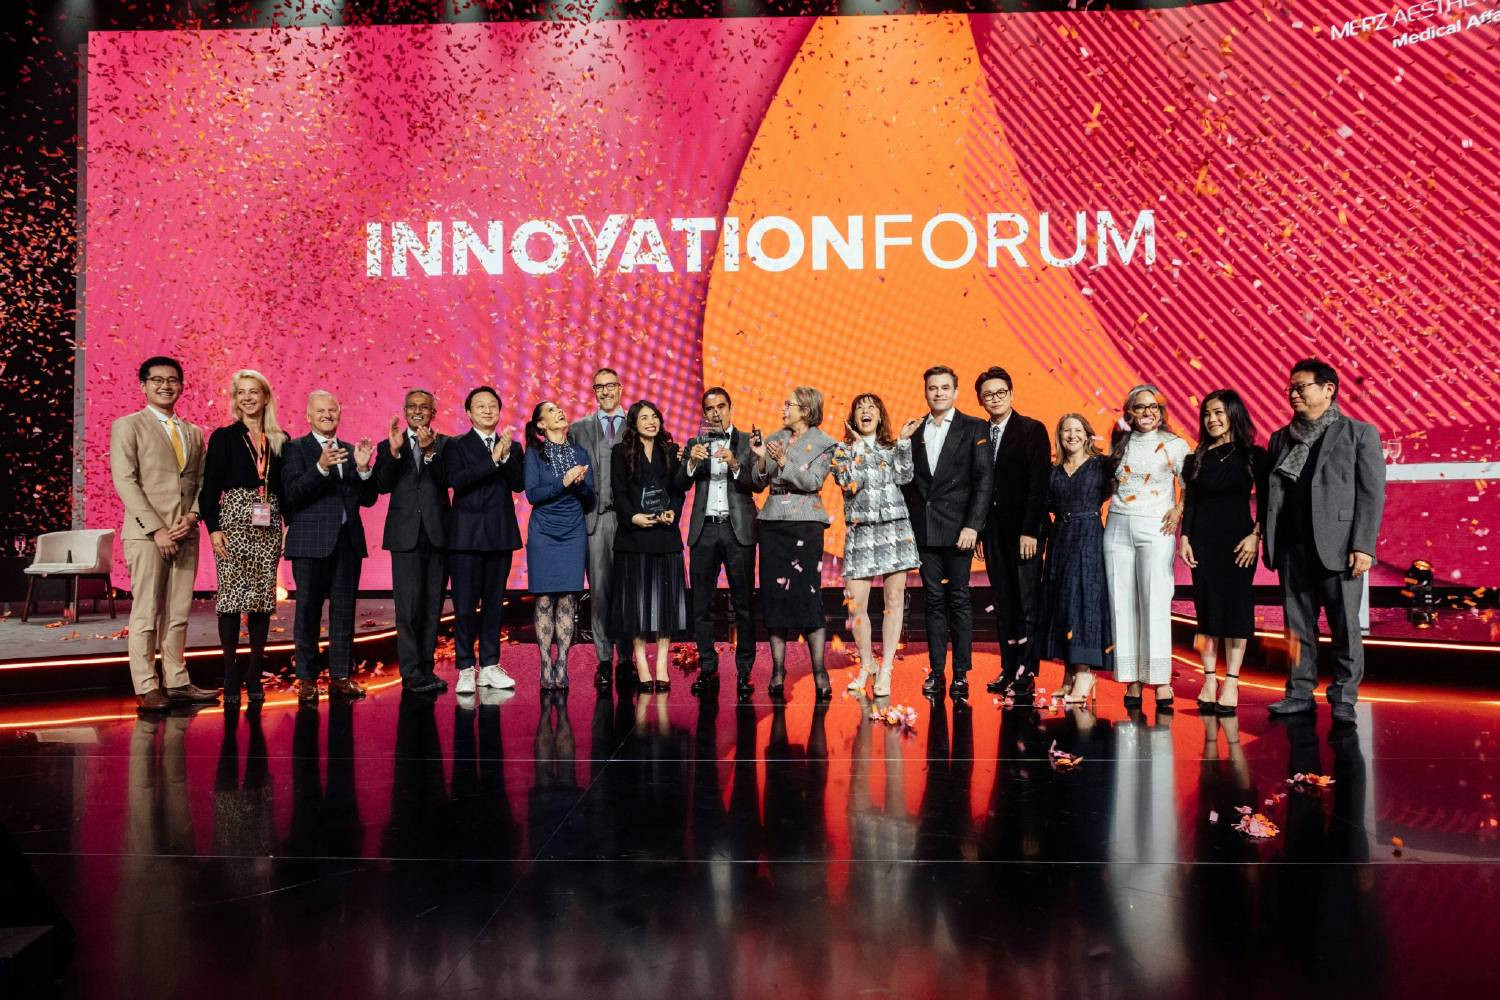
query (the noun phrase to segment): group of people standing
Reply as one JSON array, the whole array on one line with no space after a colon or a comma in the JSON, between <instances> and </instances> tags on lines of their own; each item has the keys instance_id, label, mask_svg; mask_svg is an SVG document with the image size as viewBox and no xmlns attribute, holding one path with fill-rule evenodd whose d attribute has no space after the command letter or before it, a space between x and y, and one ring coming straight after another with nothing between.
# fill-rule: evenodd
<instances>
[{"instance_id":1,"label":"group of people standing","mask_svg":"<svg viewBox=\"0 0 1500 1000\"><path fill-rule=\"evenodd\" d=\"M190 683L181 662L201 518L216 556L225 702L262 699L261 666L282 554L291 561L296 590L295 658L300 700L317 701L322 613L327 605L329 696L359 698L364 691L351 675L355 595L366 548L360 510L390 495L382 544L391 553L400 673L408 691L436 693L448 688L434 670L438 623L449 580L455 612L457 692L516 686L501 664L501 612L514 553L524 547L513 496L523 491L532 509L525 546L543 690L566 689L580 598L588 584L599 691L630 675L641 690L667 690L669 641L691 625L700 661L693 693L713 693L720 682L714 640L718 575L725 574L739 696L752 694L757 616L771 639L770 695L784 697L788 644L805 639L818 702L834 696L825 664L828 620L821 591L824 534L832 519L821 494L830 475L844 494L846 605L860 660L851 688L889 695L911 570L921 573L929 663L925 695L967 697L972 656L971 564L982 553L992 587L1002 669L987 689L1029 704L1040 659L1062 660L1066 701L1088 703L1100 670L1112 671L1136 707L1150 687L1158 711L1172 708L1170 613L1177 555L1192 569L1206 682L1197 699L1204 712L1233 713L1238 703L1237 679L1254 623L1253 576L1258 554L1280 575L1296 656L1279 713L1312 709L1318 608L1327 610L1338 667L1328 694L1336 719L1351 719L1362 663L1357 619L1361 576L1372 564L1385 491L1378 432L1338 411L1338 373L1320 360L1298 362L1287 390L1294 418L1261 449L1243 400L1225 388L1202 401L1196 449L1169 426L1165 396L1152 384L1133 387L1105 452L1085 415L1066 413L1053 430L1015 410L1012 376L999 366L980 373L973 387L984 418L958 412L958 374L941 365L923 373L927 414L895 427L878 394L856 395L837 439L824 431L824 396L812 386L792 389L773 434L736 426L729 391L714 386L701 395L702 430L679 448L650 400L624 407L620 374L606 366L593 374L594 411L573 421L556 400L536 404L518 442L500 423L500 393L482 385L466 395L467 432L438 434L436 396L414 388L382 441L340 439L340 402L326 390L308 396L309 433L293 440L280 428L270 382L252 369L230 379L230 423L208 437L174 414L184 377L177 360L154 356L138 371L147 408L116 421L111 432L112 475L126 509L123 538L135 593L130 626L132 674L143 710L219 696ZM884 601L881 657L876 661L869 601L878 580ZM242 666L237 654L242 618L248 618L250 660Z\"/></svg>"}]
</instances>

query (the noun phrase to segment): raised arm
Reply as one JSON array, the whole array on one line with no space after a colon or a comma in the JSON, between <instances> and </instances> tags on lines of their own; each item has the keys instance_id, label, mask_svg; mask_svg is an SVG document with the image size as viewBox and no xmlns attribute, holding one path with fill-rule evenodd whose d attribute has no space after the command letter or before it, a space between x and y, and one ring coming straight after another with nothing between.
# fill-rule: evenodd
<instances>
[{"instance_id":1,"label":"raised arm","mask_svg":"<svg viewBox=\"0 0 1500 1000\"><path fill-rule=\"evenodd\" d=\"M534 449L524 456L524 490L527 500L534 506L546 503L561 495L564 489L560 478L554 473L541 456L541 452Z\"/></svg>"}]
</instances>

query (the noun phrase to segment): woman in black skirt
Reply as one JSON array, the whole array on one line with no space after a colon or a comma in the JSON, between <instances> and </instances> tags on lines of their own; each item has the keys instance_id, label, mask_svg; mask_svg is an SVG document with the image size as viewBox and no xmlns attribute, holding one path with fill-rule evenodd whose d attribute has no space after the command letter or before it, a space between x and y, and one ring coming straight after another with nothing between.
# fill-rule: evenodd
<instances>
[{"instance_id":1,"label":"woman in black skirt","mask_svg":"<svg viewBox=\"0 0 1500 1000\"><path fill-rule=\"evenodd\" d=\"M667 691L670 685L667 670L671 636L686 628L686 607L681 534L676 523L682 511L684 494L673 485L679 456L657 406L642 399L629 409L620 442L611 450L611 484L617 523L610 591L610 632L617 637L630 636L640 691ZM647 662L646 643L656 642L654 682Z\"/></svg>"},{"instance_id":2,"label":"woman in black skirt","mask_svg":"<svg viewBox=\"0 0 1500 1000\"><path fill-rule=\"evenodd\" d=\"M821 568L824 530L831 521L819 494L830 472L837 441L817 428L823 418L823 398L818 390L806 386L793 389L782 406L784 427L762 442L754 435L750 444L755 457L751 470L752 485L758 490L770 485L770 496L758 514L760 549L759 578L763 619L769 634L773 666L768 692L774 699L784 696L786 644L790 633L801 632L807 639L818 702L831 701L832 687L824 665L826 630L821 591Z\"/></svg>"},{"instance_id":3,"label":"woman in black skirt","mask_svg":"<svg viewBox=\"0 0 1500 1000\"><path fill-rule=\"evenodd\" d=\"M239 703L242 678L237 653L242 615L248 620L250 659L242 681L250 702L263 701L262 662L277 595L277 572L282 550L282 521L278 492L282 446L287 438L277 421L274 397L268 380L256 370L237 370L230 382L231 423L214 431L208 442L199 505L217 564L216 608L224 668L223 698L226 706Z\"/></svg>"},{"instance_id":4,"label":"woman in black skirt","mask_svg":"<svg viewBox=\"0 0 1500 1000\"><path fill-rule=\"evenodd\" d=\"M1252 491L1261 498L1267 471L1267 452L1254 444L1255 430L1246 406L1235 391L1222 388L1207 395L1200 406L1199 444L1184 464L1184 504L1179 553L1192 572L1198 624L1198 641L1205 679L1197 700L1201 712L1231 715L1237 711L1239 674L1248 642L1254 631L1253 581L1262 525L1251 509ZM1227 674L1220 688L1216 670L1219 648L1222 643Z\"/></svg>"},{"instance_id":5,"label":"woman in black skirt","mask_svg":"<svg viewBox=\"0 0 1500 1000\"><path fill-rule=\"evenodd\" d=\"M1072 413L1062 416L1055 431L1057 457L1049 478L1047 506L1054 519L1048 535L1041 598L1039 658L1062 661L1071 681L1064 683L1067 704L1087 704L1094 690L1096 669L1112 670L1114 644L1111 609L1105 571L1101 506L1114 489L1113 462L1099 452L1091 426L1081 414Z\"/></svg>"}]
</instances>

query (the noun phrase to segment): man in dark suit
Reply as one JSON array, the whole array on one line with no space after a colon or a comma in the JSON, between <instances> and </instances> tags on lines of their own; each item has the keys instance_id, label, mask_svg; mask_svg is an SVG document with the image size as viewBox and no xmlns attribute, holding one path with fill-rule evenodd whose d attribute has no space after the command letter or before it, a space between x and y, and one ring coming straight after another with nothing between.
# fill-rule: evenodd
<instances>
[{"instance_id":1,"label":"man in dark suit","mask_svg":"<svg viewBox=\"0 0 1500 1000\"><path fill-rule=\"evenodd\" d=\"M1335 369L1321 360L1307 359L1293 366L1287 391L1295 415L1290 423L1272 435L1268 447L1269 482L1257 530L1264 530L1264 564L1278 572L1285 606L1285 627L1292 659L1284 698L1268 706L1272 714L1289 715L1315 711L1314 692L1317 680L1317 624L1319 607L1327 614L1336 674L1326 693L1336 723L1353 724L1358 686L1364 672L1359 612L1363 596L1361 578L1373 565L1385 499L1385 469L1378 429L1343 415L1337 403L1339 380Z\"/></svg>"},{"instance_id":2,"label":"man in dark suit","mask_svg":"<svg viewBox=\"0 0 1500 1000\"><path fill-rule=\"evenodd\" d=\"M382 544L391 554L391 571L396 620L398 660L404 689L417 693L440 693L448 688L446 682L435 676L435 649L446 580L446 552L448 524L451 512L442 456L448 437L435 433L431 424L435 411L435 396L421 389L407 392L404 403L405 429L398 418L392 418L388 440L380 442L374 474L379 493L390 495Z\"/></svg>"},{"instance_id":3,"label":"man in dark suit","mask_svg":"<svg viewBox=\"0 0 1500 1000\"><path fill-rule=\"evenodd\" d=\"M609 367L601 367L593 375L592 387L598 406L596 411L573 422L569 429L569 440L587 450L594 471L597 501L584 512L588 538L588 577L591 623L598 664L595 679L595 688L605 692L612 685L614 644L608 634L609 580L613 564L616 523L610 478L610 452L624 433L625 409L621 406L622 386L619 374ZM620 641L617 662L619 670L633 672L629 641Z\"/></svg>"},{"instance_id":4,"label":"man in dark suit","mask_svg":"<svg viewBox=\"0 0 1500 1000\"><path fill-rule=\"evenodd\" d=\"M987 439L992 466L992 496L983 536L983 555L990 584L1001 655L1001 674L986 686L991 693L1010 693L1018 703L1031 701L1039 659L1034 637L1042 560L1040 546L1047 525L1046 497L1051 451L1048 432L1042 423L1013 410L1013 379L1003 367L994 366L979 375L975 384L977 398L988 415Z\"/></svg>"},{"instance_id":5,"label":"man in dark suit","mask_svg":"<svg viewBox=\"0 0 1500 1000\"><path fill-rule=\"evenodd\" d=\"M699 673L692 686L693 694L712 694L718 690L718 659L714 645L714 604L721 565L727 577L736 641L736 663L739 695L743 698L754 691L750 679L755 653L754 619L752 607L756 509L750 471L749 435L733 427L731 399L726 389L713 386L702 395L704 432L686 442L686 460L678 465L678 486L684 493L692 484L694 492L687 539L690 551L692 619L699 656Z\"/></svg>"},{"instance_id":6,"label":"man in dark suit","mask_svg":"<svg viewBox=\"0 0 1500 1000\"><path fill-rule=\"evenodd\" d=\"M342 410L336 397L322 390L309 395L307 415L312 432L285 445L282 458L281 506L288 525L283 554L292 562L296 590L295 653L300 702L317 701L318 641L324 604L328 603L330 696L362 698L365 690L351 678L355 606L362 560L368 552L359 508L372 506L378 497L372 469L375 447L368 437L352 446L336 437Z\"/></svg>"},{"instance_id":7,"label":"man in dark suit","mask_svg":"<svg viewBox=\"0 0 1500 1000\"><path fill-rule=\"evenodd\" d=\"M469 432L448 440L443 453L444 471L453 490L451 523L448 541L448 561L456 619L456 663L460 674L455 691L461 695L473 695L478 687L512 689L516 683L501 666L500 631L503 599L514 553L522 543L512 495L525 487L521 444L512 440L511 430L498 428L502 403L496 390L484 385L469 392L464 404L473 428Z\"/></svg>"},{"instance_id":8,"label":"man in dark suit","mask_svg":"<svg viewBox=\"0 0 1500 1000\"><path fill-rule=\"evenodd\" d=\"M955 408L957 373L945 366L935 366L924 372L924 390L929 412L913 435L914 479L903 488L918 549L926 606L925 621L929 650L930 674L923 686L923 694L942 698L946 688L945 671L950 637L953 649L952 695L958 700L968 696L967 674L972 660L972 612L969 582L973 553L990 507L993 468L984 421L959 413Z\"/></svg>"}]
</instances>

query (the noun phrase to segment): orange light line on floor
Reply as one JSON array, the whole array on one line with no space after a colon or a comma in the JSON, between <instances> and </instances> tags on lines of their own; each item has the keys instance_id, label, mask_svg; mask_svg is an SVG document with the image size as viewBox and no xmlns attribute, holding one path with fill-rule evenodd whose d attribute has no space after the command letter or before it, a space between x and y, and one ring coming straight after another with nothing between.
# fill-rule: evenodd
<instances>
[{"instance_id":1,"label":"orange light line on floor","mask_svg":"<svg viewBox=\"0 0 1500 1000\"><path fill-rule=\"evenodd\" d=\"M38 729L66 725L122 721L141 717L136 710L118 714L32 720L25 720L18 722L0 722L0 730ZM263 704L263 708L282 708L300 705L296 696L284 698L268 698ZM366 693L375 693L400 684L399 676L389 680L366 685ZM223 704L208 705L196 712L193 716L221 714L225 711Z\"/></svg>"},{"instance_id":2,"label":"orange light line on floor","mask_svg":"<svg viewBox=\"0 0 1500 1000\"><path fill-rule=\"evenodd\" d=\"M94 657L0 663L0 671L11 671L54 667L128 665L129 659L128 654L110 654ZM397 633L394 627L377 632L357 634L352 641L356 645L393 638ZM200 648L185 651L184 659L199 659L223 656L220 649ZM282 642L267 645L264 652L271 653L292 652L296 648L293 642ZM250 655L249 646L242 646L237 649L237 654ZM319 639L319 650L329 647L329 639ZM451 620L451 615L441 620Z\"/></svg>"},{"instance_id":3,"label":"orange light line on floor","mask_svg":"<svg viewBox=\"0 0 1500 1000\"><path fill-rule=\"evenodd\" d=\"M1362 644L1369 646L1487 653L1492 654L1500 654L1500 644L1485 644L1463 643L1440 640L1405 640L1365 636ZM1258 629L1254 633L1256 637L1267 639L1283 639L1284 633ZM1175 621L1182 624L1197 626L1197 620L1190 616L1174 613L1170 616ZM1318 638L1319 643L1328 644L1332 641L1330 636L1320 634Z\"/></svg>"}]
</instances>

